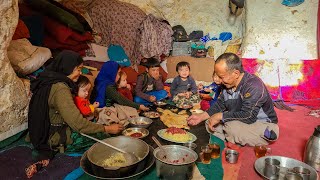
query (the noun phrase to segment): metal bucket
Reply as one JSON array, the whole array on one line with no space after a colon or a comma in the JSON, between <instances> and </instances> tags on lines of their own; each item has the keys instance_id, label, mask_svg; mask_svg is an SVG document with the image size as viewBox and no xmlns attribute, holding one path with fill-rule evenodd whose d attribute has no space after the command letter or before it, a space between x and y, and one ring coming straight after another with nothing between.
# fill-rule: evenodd
<instances>
[{"instance_id":1,"label":"metal bucket","mask_svg":"<svg viewBox=\"0 0 320 180\"><path fill-rule=\"evenodd\" d=\"M164 145L161 150L159 147L154 150L154 155L156 159L156 168L157 176L161 179L175 179L173 180L182 179L192 179L193 170L195 165L195 161L199 158L196 152L186 147L178 145Z\"/></svg>"}]
</instances>

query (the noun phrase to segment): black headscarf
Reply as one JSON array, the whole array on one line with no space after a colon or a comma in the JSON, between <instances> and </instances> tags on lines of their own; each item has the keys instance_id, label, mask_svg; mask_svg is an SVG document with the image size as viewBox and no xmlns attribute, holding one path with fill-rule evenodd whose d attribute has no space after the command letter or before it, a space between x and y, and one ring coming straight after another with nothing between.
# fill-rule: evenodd
<instances>
[{"instance_id":1,"label":"black headscarf","mask_svg":"<svg viewBox=\"0 0 320 180\"><path fill-rule=\"evenodd\" d=\"M47 67L45 71L41 73L37 79L31 81L31 91L33 94L30 103L29 107L28 120L28 126L30 138L31 142L36 150L45 152L46 151L51 151L51 150L47 142L48 142L50 125L49 109L48 100L50 92L52 85L59 82L63 82L67 84L70 88L74 94L76 90L76 85L71 79L66 76L70 75L73 72L74 68L80 65L83 61L82 57L77 53L67 50L65 50L58 54L51 64Z\"/></svg>"}]
</instances>

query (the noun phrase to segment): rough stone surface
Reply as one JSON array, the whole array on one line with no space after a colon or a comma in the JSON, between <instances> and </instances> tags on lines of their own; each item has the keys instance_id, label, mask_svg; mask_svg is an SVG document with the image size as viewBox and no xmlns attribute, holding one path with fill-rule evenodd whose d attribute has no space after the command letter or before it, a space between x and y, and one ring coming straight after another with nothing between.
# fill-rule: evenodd
<instances>
[{"instance_id":1,"label":"rough stone surface","mask_svg":"<svg viewBox=\"0 0 320 180\"><path fill-rule=\"evenodd\" d=\"M269 59L269 60L282 58L291 60L310 59L317 59L317 41L316 36L317 26L317 22L318 0L311 0L305 1L301 5L293 7L288 7L281 4L282 1L258 0L247 0L245 18L246 28L242 46L243 57L250 58Z\"/></svg>"},{"instance_id":2,"label":"rough stone surface","mask_svg":"<svg viewBox=\"0 0 320 180\"><path fill-rule=\"evenodd\" d=\"M7 49L8 47L18 22L18 0L0 0L0 93L0 134L16 127L27 121L27 113L29 101L23 82L17 77L12 67L11 66L7 56Z\"/></svg>"},{"instance_id":3,"label":"rough stone surface","mask_svg":"<svg viewBox=\"0 0 320 180\"><path fill-rule=\"evenodd\" d=\"M183 25L187 32L190 33L195 30L202 30L206 33L210 33L210 35L219 35L221 32L228 31L232 33L237 37L241 37L242 31L241 25L243 13L235 19L235 23L229 24L227 20L230 14L227 0L173 0L119 0L133 4L137 6L141 9L148 14L152 14L160 18L166 19L172 26L177 25Z\"/></svg>"}]
</instances>

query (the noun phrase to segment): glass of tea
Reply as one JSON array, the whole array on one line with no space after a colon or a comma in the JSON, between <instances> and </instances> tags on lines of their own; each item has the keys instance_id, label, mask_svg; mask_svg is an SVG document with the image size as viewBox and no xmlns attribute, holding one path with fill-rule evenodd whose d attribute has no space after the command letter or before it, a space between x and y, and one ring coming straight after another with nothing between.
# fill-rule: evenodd
<instances>
[{"instance_id":1,"label":"glass of tea","mask_svg":"<svg viewBox=\"0 0 320 180\"><path fill-rule=\"evenodd\" d=\"M208 145L212 151L211 154L211 158L215 159L220 157L220 145L216 143L213 143Z\"/></svg>"},{"instance_id":2,"label":"glass of tea","mask_svg":"<svg viewBox=\"0 0 320 180\"><path fill-rule=\"evenodd\" d=\"M210 164L211 160L211 153L212 151L210 147L208 146L202 146L201 149L202 157L201 159L202 163L206 164Z\"/></svg>"},{"instance_id":3,"label":"glass of tea","mask_svg":"<svg viewBox=\"0 0 320 180\"><path fill-rule=\"evenodd\" d=\"M256 145L254 148L255 156L258 158L262 157L268 154L271 154L271 148L269 148L265 145Z\"/></svg>"}]
</instances>

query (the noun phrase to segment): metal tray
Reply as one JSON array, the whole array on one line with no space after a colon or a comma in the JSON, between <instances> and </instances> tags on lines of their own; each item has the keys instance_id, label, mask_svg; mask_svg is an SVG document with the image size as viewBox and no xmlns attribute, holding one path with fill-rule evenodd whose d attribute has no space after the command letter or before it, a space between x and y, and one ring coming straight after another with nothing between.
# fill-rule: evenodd
<instances>
[{"instance_id":1,"label":"metal tray","mask_svg":"<svg viewBox=\"0 0 320 180\"><path fill-rule=\"evenodd\" d=\"M264 168L265 159L268 158L272 158L276 159L280 161L280 165L279 180L283 180L285 179L285 175L288 169L291 169L298 166L301 166L310 170L311 172L309 180L318 180L318 175L315 169L310 166L309 165L295 159L290 158L281 156L265 156L256 160L254 164L255 170L265 179L270 179L266 177L263 172Z\"/></svg>"}]
</instances>

